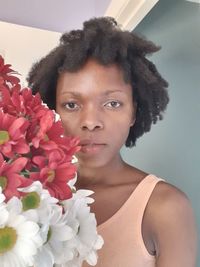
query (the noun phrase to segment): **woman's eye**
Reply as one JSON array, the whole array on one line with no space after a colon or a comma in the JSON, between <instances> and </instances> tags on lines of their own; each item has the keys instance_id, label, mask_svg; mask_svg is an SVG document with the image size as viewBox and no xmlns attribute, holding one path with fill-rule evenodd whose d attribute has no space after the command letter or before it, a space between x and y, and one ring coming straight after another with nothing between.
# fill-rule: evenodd
<instances>
[{"instance_id":1,"label":"woman's eye","mask_svg":"<svg viewBox=\"0 0 200 267\"><path fill-rule=\"evenodd\" d=\"M110 101L106 103L105 106L111 108L117 108L121 106L121 103L117 101Z\"/></svg>"},{"instance_id":2,"label":"woman's eye","mask_svg":"<svg viewBox=\"0 0 200 267\"><path fill-rule=\"evenodd\" d=\"M67 102L69 103L65 103L64 105L66 109L71 110L77 110L79 107L76 103L72 102Z\"/></svg>"}]
</instances>

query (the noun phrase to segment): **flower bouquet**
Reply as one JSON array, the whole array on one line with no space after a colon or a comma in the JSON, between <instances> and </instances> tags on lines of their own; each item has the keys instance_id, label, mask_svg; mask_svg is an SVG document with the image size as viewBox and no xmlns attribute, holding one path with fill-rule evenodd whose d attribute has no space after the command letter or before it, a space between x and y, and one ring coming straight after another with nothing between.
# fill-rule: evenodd
<instances>
[{"instance_id":1,"label":"flower bouquet","mask_svg":"<svg viewBox=\"0 0 200 267\"><path fill-rule=\"evenodd\" d=\"M26 267L30 266L39 267L79 267L85 259L89 265L95 265L97 261L97 250L103 246L103 239L96 231L96 220L94 214L90 212L89 204L94 201L90 196L93 192L89 190L76 190L75 186L76 178L76 168L73 163L74 155L80 148L78 138L64 136L64 130L61 122L56 113L48 108L42 101L39 94L33 96L30 88L21 88L20 81L9 64L4 64L4 60L0 55L0 267Z\"/></svg>"}]
</instances>

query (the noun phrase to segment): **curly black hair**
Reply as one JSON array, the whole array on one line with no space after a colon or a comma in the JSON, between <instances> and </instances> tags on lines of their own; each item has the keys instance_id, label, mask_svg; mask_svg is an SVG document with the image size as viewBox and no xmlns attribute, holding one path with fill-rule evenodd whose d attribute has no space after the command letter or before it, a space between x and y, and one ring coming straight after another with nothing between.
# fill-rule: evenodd
<instances>
[{"instance_id":1,"label":"curly black hair","mask_svg":"<svg viewBox=\"0 0 200 267\"><path fill-rule=\"evenodd\" d=\"M116 64L122 68L125 82L130 83L133 90L133 102L137 102L136 119L135 124L130 128L130 132L125 144L128 148L134 146L137 138L141 136L146 132L150 131L152 125L163 118L163 114L169 101L169 98L167 90L168 84L161 76L154 65L146 56L158 51L160 47L142 37L139 36L132 32L122 30L114 19L110 17L91 18L89 21L84 22L82 30L74 30L65 33L61 36L59 45L46 56L32 66L32 68L28 75L27 80L34 93L39 92L43 100L50 108L55 109L56 97L56 85L59 74L66 71L75 72L83 66L89 58L93 58L103 65Z\"/></svg>"}]
</instances>

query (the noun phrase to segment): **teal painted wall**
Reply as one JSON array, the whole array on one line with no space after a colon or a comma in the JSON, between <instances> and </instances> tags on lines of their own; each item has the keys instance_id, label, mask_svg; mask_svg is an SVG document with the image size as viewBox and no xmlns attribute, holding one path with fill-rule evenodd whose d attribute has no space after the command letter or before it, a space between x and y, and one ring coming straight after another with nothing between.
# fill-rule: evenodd
<instances>
[{"instance_id":1,"label":"teal painted wall","mask_svg":"<svg viewBox=\"0 0 200 267\"><path fill-rule=\"evenodd\" d=\"M157 44L163 47L157 54L151 56L151 60L154 62L164 78L169 82L169 87L170 103L165 114L164 120L153 126L151 132L146 134L138 140L135 148L131 149L122 148L122 154L124 159L131 164L144 170L162 177L179 188L187 194L191 201L195 213L199 235L200 231L200 4L188 2L184 0L160 0L157 4L141 23L137 27L134 31L143 35ZM199 251L198 266L200 267L200 253Z\"/></svg>"}]
</instances>

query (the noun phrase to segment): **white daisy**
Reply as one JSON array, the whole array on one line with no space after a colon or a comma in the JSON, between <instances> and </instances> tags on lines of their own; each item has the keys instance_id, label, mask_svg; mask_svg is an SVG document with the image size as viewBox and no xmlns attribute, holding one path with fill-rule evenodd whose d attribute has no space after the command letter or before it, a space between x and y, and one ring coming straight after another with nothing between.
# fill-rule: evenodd
<instances>
[{"instance_id":1,"label":"white daisy","mask_svg":"<svg viewBox=\"0 0 200 267\"><path fill-rule=\"evenodd\" d=\"M59 204L57 199L50 196L48 190L43 189L42 185L39 181L35 181L31 186L25 188L21 188L20 191L27 193L22 199L21 206L24 210L23 214L27 217L33 220L38 222L40 226L40 234L42 238L43 242L43 246L39 249L34 261L34 267L51 267L55 263L62 263L69 260L73 257L72 251L68 250L64 252L64 242L72 238L74 234L71 228L67 224L66 215L63 214L63 208Z\"/></svg>"},{"instance_id":2,"label":"white daisy","mask_svg":"<svg viewBox=\"0 0 200 267\"><path fill-rule=\"evenodd\" d=\"M47 220L43 226L42 224L41 231L41 236L42 234L44 244L40 249L38 254L35 257L34 267L52 267L54 263L61 264L72 259L73 254L71 249L66 250L64 245L66 241L72 239L74 235L74 232L68 224L66 214L63 215L63 211L62 207L57 205L58 206L54 206L49 215L47 224Z\"/></svg>"},{"instance_id":3,"label":"white daisy","mask_svg":"<svg viewBox=\"0 0 200 267\"><path fill-rule=\"evenodd\" d=\"M25 267L33 265L33 258L36 253L38 248L42 245L42 240L39 234L39 226L34 222L26 220L26 217L18 213L17 212L18 208L13 213L15 201L12 200L11 210L9 205L1 205L0 208L0 266L7 267ZM4 214L4 216L1 215Z\"/></svg>"},{"instance_id":4,"label":"white daisy","mask_svg":"<svg viewBox=\"0 0 200 267\"><path fill-rule=\"evenodd\" d=\"M24 215L31 220L36 222L42 224L48 223L48 218L51 213L52 207L57 205L58 201L56 198L50 196L50 195L48 191L49 190L43 189L42 185L39 181L35 181L29 186L24 188L20 188L19 191L26 193L27 193L22 199L22 203L18 205L22 205L23 211L23 215Z\"/></svg>"},{"instance_id":5,"label":"white daisy","mask_svg":"<svg viewBox=\"0 0 200 267\"><path fill-rule=\"evenodd\" d=\"M81 265L82 261L85 260L91 265L95 265L97 262L97 255L96 250L100 249L103 245L103 240L101 236L97 232L97 226L96 219L94 214L90 212L90 207L87 205L95 201L89 196L94 192L89 190L78 190L73 196L73 198L63 202L64 207L68 217L68 224L72 227L76 234L74 238L66 243L66 247L70 247L74 249L74 254L77 255L77 261L75 259L70 263L66 263L65 267L71 267L75 266L74 261L76 261L77 266ZM80 261L80 260L81 258L81 262L77 262Z\"/></svg>"}]
</instances>

